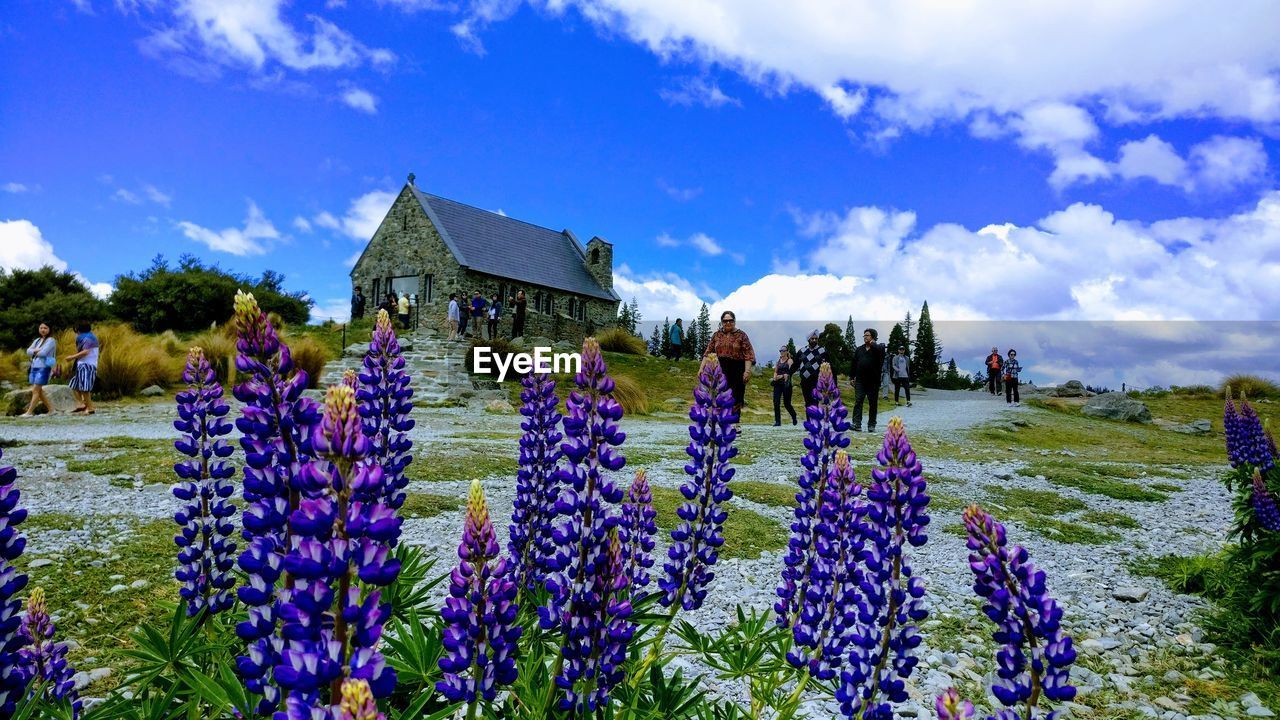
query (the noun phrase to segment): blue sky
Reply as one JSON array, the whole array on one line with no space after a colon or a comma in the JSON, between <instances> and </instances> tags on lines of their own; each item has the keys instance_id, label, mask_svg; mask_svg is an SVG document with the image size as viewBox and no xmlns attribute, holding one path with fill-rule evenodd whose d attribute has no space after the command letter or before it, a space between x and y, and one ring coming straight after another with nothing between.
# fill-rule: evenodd
<instances>
[{"instance_id":1,"label":"blue sky","mask_svg":"<svg viewBox=\"0 0 1280 720\"><path fill-rule=\"evenodd\" d=\"M343 315L349 266L409 171L430 192L587 237L598 233L615 243L618 291L637 297L646 316L689 314L703 301L763 320L895 319L927 298L936 319L1280 320L1280 203L1275 170L1280 111L1279 5L1242 1L1225 10L1196 2L995 2L979 8L917 2L709 0L349 0L345 2L173 0L10 0L0 17L0 266L21 267L50 262L80 273L104 293L117 274L146 267L153 255L191 253L241 272L279 271L317 300L317 315Z\"/></svg>"}]
</instances>

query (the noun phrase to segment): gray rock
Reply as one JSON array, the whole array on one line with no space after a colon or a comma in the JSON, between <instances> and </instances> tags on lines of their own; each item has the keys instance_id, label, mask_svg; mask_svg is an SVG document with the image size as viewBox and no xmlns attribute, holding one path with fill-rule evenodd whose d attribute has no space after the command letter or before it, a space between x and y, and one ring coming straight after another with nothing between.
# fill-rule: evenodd
<instances>
[{"instance_id":1,"label":"gray rock","mask_svg":"<svg viewBox=\"0 0 1280 720\"><path fill-rule=\"evenodd\" d=\"M1246 715L1250 717L1274 717L1275 713L1265 706L1260 705L1256 705L1246 709Z\"/></svg>"},{"instance_id":2,"label":"gray rock","mask_svg":"<svg viewBox=\"0 0 1280 720\"><path fill-rule=\"evenodd\" d=\"M1127 602L1140 602L1146 599L1149 593L1148 588L1129 586L1131 587L1121 587L1117 588L1112 592L1115 599Z\"/></svg>"},{"instance_id":3,"label":"gray rock","mask_svg":"<svg viewBox=\"0 0 1280 720\"><path fill-rule=\"evenodd\" d=\"M107 590L106 594L115 594L126 590L129 588L125 585L121 584L116 584Z\"/></svg>"},{"instance_id":4,"label":"gray rock","mask_svg":"<svg viewBox=\"0 0 1280 720\"><path fill-rule=\"evenodd\" d=\"M139 392L143 397L159 397L165 395L165 390L161 387L157 385L150 385Z\"/></svg>"},{"instance_id":5,"label":"gray rock","mask_svg":"<svg viewBox=\"0 0 1280 720\"><path fill-rule=\"evenodd\" d=\"M149 581L143 579L139 579L130 584L130 588L138 590L143 589L149 587Z\"/></svg>"},{"instance_id":6,"label":"gray rock","mask_svg":"<svg viewBox=\"0 0 1280 720\"><path fill-rule=\"evenodd\" d=\"M1185 424L1176 424L1169 426L1169 430L1180 433L1185 434L1201 435L1210 433L1212 429L1212 424L1210 420L1205 419L1201 419Z\"/></svg>"},{"instance_id":7,"label":"gray rock","mask_svg":"<svg viewBox=\"0 0 1280 720\"><path fill-rule=\"evenodd\" d=\"M1252 692L1248 692L1240 698L1240 704L1246 708L1262 705L1261 701L1257 694Z\"/></svg>"},{"instance_id":8,"label":"gray rock","mask_svg":"<svg viewBox=\"0 0 1280 720\"><path fill-rule=\"evenodd\" d=\"M1084 397L1087 392L1082 382L1077 380L1070 380L1054 389L1052 394L1057 397Z\"/></svg>"},{"instance_id":9,"label":"gray rock","mask_svg":"<svg viewBox=\"0 0 1280 720\"><path fill-rule=\"evenodd\" d=\"M30 568L38 568L47 566L53 564L52 560L45 558L41 558L32 561L29 565Z\"/></svg>"},{"instance_id":10,"label":"gray rock","mask_svg":"<svg viewBox=\"0 0 1280 720\"><path fill-rule=\"evenodd\" d=\"M514 409L509 401L502 399L493 399L485 405L485 411L489 413L502 414L510 414Z\"/></svg>"},{"instance_id":11,"label":"gray rock","mask_svg":"<svg viewBox=\"0 0 1280 720\"><path fill-rule=\"evenodd\" d=\"M65 385L46 385L43 392L53 406L53 411L59 413L68 413L76 407L76 402L70 388ZM31 395L29 388L9 391L4 395L2 407L4 415L11 416L22 414L26 409L30 401ZM37 413L48 412L42 404Z\"/></svg>"},{"instance_id":12,"label":"gray rock","mask_svg":"<svg viewBox=\"0 0 1280 720\"><path fill-rule=\"evenodd\" d=\"M1114 420L1144 423L1152 423L1152 414L1145 404L1128 396L1123 393L1113 392L1104 394L1088 399L1081 411L1084 415Z\"/></svg>"}]
</instances>

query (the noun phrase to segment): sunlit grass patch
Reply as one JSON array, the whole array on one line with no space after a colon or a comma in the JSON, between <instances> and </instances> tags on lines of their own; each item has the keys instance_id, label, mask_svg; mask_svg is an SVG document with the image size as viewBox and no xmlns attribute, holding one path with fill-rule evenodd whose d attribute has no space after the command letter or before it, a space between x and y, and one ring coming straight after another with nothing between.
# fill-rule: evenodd
<instances>
[{"instance_id":1,"label":"sunlit grass patch","mask_svg":"<svg viewBox=\"0 0 1280 720\"><path fill-rule=\"evenodd\" d=\"M460 447L455 444L446 453L419 453L405 471L410 478L435 482L460 481L497 476L509 476L513 478L519 465L514 450L505 448L500 451L487 448L476 448Z\"/></svg>"},{"instance_id":2,"label":"sunlit grass patch","mask_svg":"<svg viewBox=\"0 0 1280 720\"><path fill-rule=\"evenodd\" d=\"M723 558L755 558L763 553L782 549L787 543L787 531L782 525L751 510L740 507L729 507L724 530L725 541L720 553ZM678 490L662 487L653 487L654 507L657 512L657 525L666 533L681 522L676 512L679 505L685 501L683 496Z\"/></svg>"},{"instance_id":3,"label":"sunlit grass patch","mask_svg":"<svg viewBox=\"0 0 1280 720\"><path fill-rule=\"evenodd\" d=\"M759 481L731 481L729 485L735 495L759 504L786 507L792 507L796 504L795 496L798 491L798 487L790 484L783 484Z\"/></svg>"},{"instance_id":4,"label":"sunlit grass patch","mask_svg":"<svg viewBox=\"0 0 1280 720\"><path fill-rule=\"evenodd\" d=\"M1120 500L1147 502L1159 502L1168 499L1168 494L1153 488L1158 485L1180 489L1163 483L1144 483L1137 474L1138 470L1129 466L1092 463L1035 462L1016 471L1021 475L1031 477L1042 475L1053 484L1077 489L1090 494L1100 495ZM1127 482L1126 479L1134 479L1138 482Z\"/></svg>"},{"instance_id":5,"label":"sunlit grass patch","mask_svg":"<svg viewBox=\"0 0 1280 720\"><path fill-rule=\"evenodd\" d=\"M1128 529L1137 529L1142 526L1137 520L1124 513L1112 511L1091 510L1079 516L1082 521L1105 527Z\"/></svg>"},{"instance_id":6,"label":"sunlit grass patch","mask_svg":"<svg viewBox=\"0 0 1280 720\"><path fill-rule=\"evenodd\" d=\"M464 503L461 499L432 493L418 492L411 492L406 495L405 501L400 510L400 515L405 518L428 518L444 513L461 509Z\"/></svg>"},{"instance_id":7,"label":"sunlit grass patch","mask_svg":"<svg viewBox=\"0 0 1280 720\"><path fill-rule=\"evenodd\" d=\"M1086 509L1087 504L1077 499L1065 496L1057 492L1008 487L990 484L983 487L987 495L995 502L1015 512L1023 511L1059 515Z\"/></svg>"},{"instance_id":8,"label":"sunlit grass patch","mask_svg":"<svg viewBox=\"0 0 1280 720\"><path fill-rule=\"evenodd\" d=\"M144 483L171 483L177 480L172 468L174 463L185 458L174 449L172 441L139 439L124 437L109 437L87 441L82 448L96 457L78 457L74 455L62 454L66 459L66 467L69 472L85 472L95 475L113 478L126 475L132 478L125 484L131 485L134 479L139 479Z\"/></svg>"}]
</instances>

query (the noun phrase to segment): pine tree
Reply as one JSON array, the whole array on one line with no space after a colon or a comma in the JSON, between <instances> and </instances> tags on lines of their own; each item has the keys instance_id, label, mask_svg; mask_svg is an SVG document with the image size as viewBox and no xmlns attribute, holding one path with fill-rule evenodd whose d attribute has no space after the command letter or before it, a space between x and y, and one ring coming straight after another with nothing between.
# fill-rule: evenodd
<instances>
[{"instance_id":1,"label":"pine tree","mask_svg":"<svg viewBox=\"0 0 1280 720\"><path fill-rule=\"evenodd\" d=\"M633 332L633 324L631 321L631 313L629 305L624 303L621 306L617 319L617 327L628 332Z\"/></svg>"},{"instance_id":2,"label":"pine tree","mask_svg":"<svg viewBox=\"0 0 1280 720\"><path fill-rule=\"evenodd\" d=\"M913 322L911 313L908 311L904 320L901 324L907 341L908 352L910 353L912 347L913 339L912 331L915 326Z\"/></svg>"},{"instance_id":3,"label":"pine tree","mask_svg":"<svg viewBox=\"0 0 1280 720\"><path fill-rule=\"evenodd\" d=\"M851 315L848 317L843 337L845 345L851 350L857 347L860 343L860 336L856 332Z\"/></svg>"},{"instance_id":4,"label":"pine tree","mask_svg":"<svg viewBox=\"0 0 1280 720\"><path fill-rule=\"evenodd\" d=\"M793 360L797 358L797 349L795 344L794 339L789 337L786 346L788 350L789 355L793 358Z\"/></svg>"},{"instance_id":5,"label":"pine tree","mask_svg":"<svg viewBox=\"0 0 1280 720\"><path fill-rule=\"evenodd\" d=\"M660 335L660 327L655 323L650 337L648 341L649 354L656 357L660 355L662 351L662 339Z\"/></svg>"},{"instance_id":6,"label":"pine tree","mask_svg":"<svg viewBox=\"0 0 1280 720\"><path fill-rule=\"evenodd\" d=\"M668 317L665 317L661 327L661 336L659 345L660 355L663 357L669 357L671 349L670 336L670 331L671 325Z\"/></svg>"},{"instance_id":7,"label":"pine tree","mask_svg":"<svg viewBox=\"0 0 1280 720\"><path fill-rule=\"evenodd\" d=\"M839 326L833 323L828 323L824 327L818 338L819 345L826 349L833 371L840 375L851 372L853 353L853 348L847 345Z\"/></svg>"},{"instance_id":8,"label":"pine tree","mask_svg":"<svg viewBox=\"0 0 1280 720\"><path fill-rule=\"evenodd\" d=\"M637 330L638 326L642 319L642 316L639 310L637 299L633 296L630 302L630 326L629 331L633 334L642 337Z\"/></svg>"},{"instance_id":9,"label":"pine tree","mask_svg":"<svg viewBox=\"0 0 1280 720\"><path fill-rule=\"evenodd\" d=\"M687 327L683 340L683 346L682 351L685 358L692 359L697 359L704 348L699 345L700 330L698 320L691 320Z\"/></svg>"},{"instance_id":10,"label":"pine tree","mask_svg":"<svg viewBox=\"0 0 1280 720\"><path fill-rule=\"evenodd\" d=\"M936 387L939 381L941 348L935 335L928 308L927 301L925 301L920 312L915 342L915 349L911 362L914 376L926 387Z\"/></svg>"},{"instance_id":11,"label":"pine tree","mask_svg":"<svg viewBox=\"0 0 1280 720\"><path fill-rule=\"evenodd\" d=\"M909 344L906 333L901 322L895 325L890 333L887 343L887 351L892 354L896 354L898 348L908 348Z\"/></svg>"},{"instance_id":12,"label":"pine tree","mask_svg":"<svg viewBox=\"0 0 1280 720\"><path fill-rule=\"evenodd\" d=\"M698 342L695 357L698 357L704 350L709 342L714 331L710 318L709 309L705 303L702 303L698 316Z\"/></svg>"}]
</instances>

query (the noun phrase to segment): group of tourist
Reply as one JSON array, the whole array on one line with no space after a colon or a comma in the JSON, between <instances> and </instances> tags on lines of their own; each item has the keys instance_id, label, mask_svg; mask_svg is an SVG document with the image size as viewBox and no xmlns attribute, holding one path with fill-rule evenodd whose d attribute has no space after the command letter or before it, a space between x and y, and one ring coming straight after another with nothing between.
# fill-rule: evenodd
<instances>
[{"instance_id":1,"label":"group of tourist","mask_svg":"<svg viewBox=\"0 0 1280 720\"><path fill-rule=\"evenodd\" d=\"M985 361L989 393L998 396L1003 388L1007 404L1020 406L1019 381L1021 367L1017 359L1017 351L1011 348L1007 352L1005 357L1001 356L997 347L992 347L990 352Z\"/></svg>"},{"instance_id":2,"label":"group of tourist","mask_svg":"<svg viewBox=\"0 0 1280 720\"><path fill-rule=\"evenodd\" d=\"M476 338L492 340L498 337L499 324L505 310L498 293L494 293L486 300L481 291L475 289L469 302L464 298L460 301L458 293L450 293L446 317L449 328L448 341L458 341L469 336L469 322ZM515 295L508 298L507 307L512 308L512 338L522 337L524 332L527 308L527 300L524 291L520 290Z\"/></svg>"},{"instance_id":3,"label":"group of tourist","mask_svg":"<svg viewBox=\"0 0 1280 720\"><path fill-rule=\"evenodd\" d=\"M407 292L398 297L395 292L388 292L384 297L382 302L376 307L380 310L385 310L389 315L397 318L402 329L410 328L411 310L411 296ZM352 298L351 315L353 319L363 317L367 307L367 300L363 293L362 288L357 287Z\"/></svg>"},{"instance_id":4,"label":"group of tourist","mask_svg":"<svg viewBox=\"0 0 1280 720\"><path fill-rule=\"evenodd\" d=\"M67 372L68 384L77 403L71 413L91 415L96 412L92 399L92 392L96 383L100 352L100 344L89 323L81 321L75 328L77 335L75 340L76 352L61 358L71 365ZM27 407L20 417L31 418L42 404L48 414L56 414L56 409L44 391L45 386L62 375L57 354L57 343L47 323L40 323L37 330L37 336L26 351L31 360L28 375L31 397Z\"/></svg>"}]
</instances>

